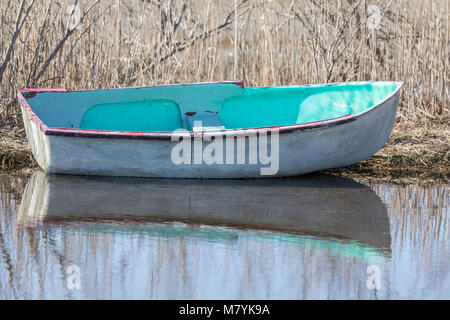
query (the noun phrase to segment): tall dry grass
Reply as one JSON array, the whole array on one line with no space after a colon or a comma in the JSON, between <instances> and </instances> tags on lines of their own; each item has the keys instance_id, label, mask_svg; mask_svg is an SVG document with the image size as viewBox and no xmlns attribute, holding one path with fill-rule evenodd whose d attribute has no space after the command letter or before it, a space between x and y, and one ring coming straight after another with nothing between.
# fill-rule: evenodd
<instances>
[{"instance_id":1,"label":"tall dry grass","mask_svg":"<svg viewBox=\"0 0 450 320\"><path fill-rule=\"evenodd\" d=\"M211 0L39 0L0 0L0 66L8 56L1 83L0 126L22 126L15 97L18 89L24 87L63 87L68 89L116 87L236 79L243 79L247 86L266 86L332 82L373 80L404 81L405 87L402 96L399 116L401 120L416 120L447 121L449 113L449 32L450 0L376 0L300 0L296 1L246 0L215 1Z\"/></svg>"}]
</instances>

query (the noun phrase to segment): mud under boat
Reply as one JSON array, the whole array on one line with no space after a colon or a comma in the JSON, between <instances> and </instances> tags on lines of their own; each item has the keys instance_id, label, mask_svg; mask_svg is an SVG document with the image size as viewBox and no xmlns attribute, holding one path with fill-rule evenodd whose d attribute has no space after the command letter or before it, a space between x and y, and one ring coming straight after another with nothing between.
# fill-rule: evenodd
<instances>
[{"instance_id":1,"label":"mud under boat","mask_svg":"<svg viewBox=\"0 0 450 320\"><path fill-rule=\"evenodd\" d=\"M19 96L27 137L36 161L46 172L64 174L141 177L192 178L251 178L296 175L354 164L372 156L386 143L394 123L402 82L368 82L282 87L244 88L242 81L227 82L79 91L67 91L60 89L25 89L20 91Z\"/></svg>"}]
</instances>

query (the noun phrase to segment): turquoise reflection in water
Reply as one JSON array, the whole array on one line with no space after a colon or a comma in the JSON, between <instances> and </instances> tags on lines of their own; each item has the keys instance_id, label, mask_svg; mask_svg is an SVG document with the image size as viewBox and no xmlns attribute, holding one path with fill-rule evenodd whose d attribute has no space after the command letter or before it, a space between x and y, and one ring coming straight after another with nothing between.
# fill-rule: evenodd
<instances>
[{"instance_id":1,"label":"turquoise reflection in water","mask_svg":"<svg viewBox=\"0 0 450 320\"><path fill-rule=\"evenodd\" d=\"M315 250L326 250L330 254L338 254L356 258L375 257L383 258L389 256L389 248L374 248L354 240L344 240L333 238L323 238L307 235L289 234L285 233L261 230L241 230L233 228L203 225L191 225L177 222L169 223L127 223L107 222L100 224L93 221L85 224L71 223L62 223L60 227L52 226L47 220L45 230L59 228L69 231L79 231L86 235L97 233L117 234L125 237L128 235L133 237L139 234L146 235L155 238L172 238L195 239L203 241L221 243L226 240L231 242L240 238L253 239L254 241L265 242L271 241L297 245Z\"/></svg>"}]
</instances>

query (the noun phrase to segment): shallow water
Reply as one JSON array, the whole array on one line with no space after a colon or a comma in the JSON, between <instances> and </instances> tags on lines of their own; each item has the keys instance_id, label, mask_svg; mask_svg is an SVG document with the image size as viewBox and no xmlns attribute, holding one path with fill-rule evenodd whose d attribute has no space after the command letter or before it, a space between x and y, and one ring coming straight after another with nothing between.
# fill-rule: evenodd
<instances>
[{"instance_id":1,"label":"shallow water","mask_svg":"<svg viewBox=\"0 0 450 320\"><path fill-rule=\"evenodd\" d=\"M450 299L450 261L448 208L449 204L449 187L442 185L429 186L374 184L363 185L344 178L314 175L291 179L223 181L119 179L50 176L39 172L30 177L0 176L0 299L107 299L111 298L182 299Z\"/></svg>"}]
</instances>

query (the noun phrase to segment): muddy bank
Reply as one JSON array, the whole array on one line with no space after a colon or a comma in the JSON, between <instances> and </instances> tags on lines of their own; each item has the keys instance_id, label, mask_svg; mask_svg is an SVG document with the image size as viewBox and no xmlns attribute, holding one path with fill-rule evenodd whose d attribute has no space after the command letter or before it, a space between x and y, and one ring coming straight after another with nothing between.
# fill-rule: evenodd
<instances>
[{"instance_id":1,"label":"muddy bank","mask_svg":"<svg viewBox=\"0 0 450 320\"><path fill-rule=\"evenodd\" d=\"M419 122L397 123L388 142L379 152L369 159L348 167L325 171L332 174L360 179L369 178L375 180L405 183L419 181L423 183L438 181L449 182L450 176L450 121L429 122ZM0 129L0 171L7 172L25 172L37 167L27 143L23 129Z\"/></svg>"},{"instance_id":2,"label":"muddy bank","mask_svg":"<svg viewBox=\"0 0 450 320\"><path fill-rule=\"evenodd\" d=\"M368 178L382 181L399 182L403 183L418 182L425 183L437 181L449 182L450 176L450 125L449 121L432 122L418 122L397 123L386 145L372 157L366 160L348 167L330 170L327 172L338 175L355 178Z\"/></svg>"},{"instance_id":3,"label":"muddy bank","mask_svg":"<svg viewBox=\"0 0 450 320\"><path fill-rule=\"evenodd\" d=\"M20 129L16 127L14 129L8 128L0 129L0 171L4 172L24 170L25 169L37 167L37 165L34 160L25 136L24 129Z\"/></svg>"}]
</instances>

